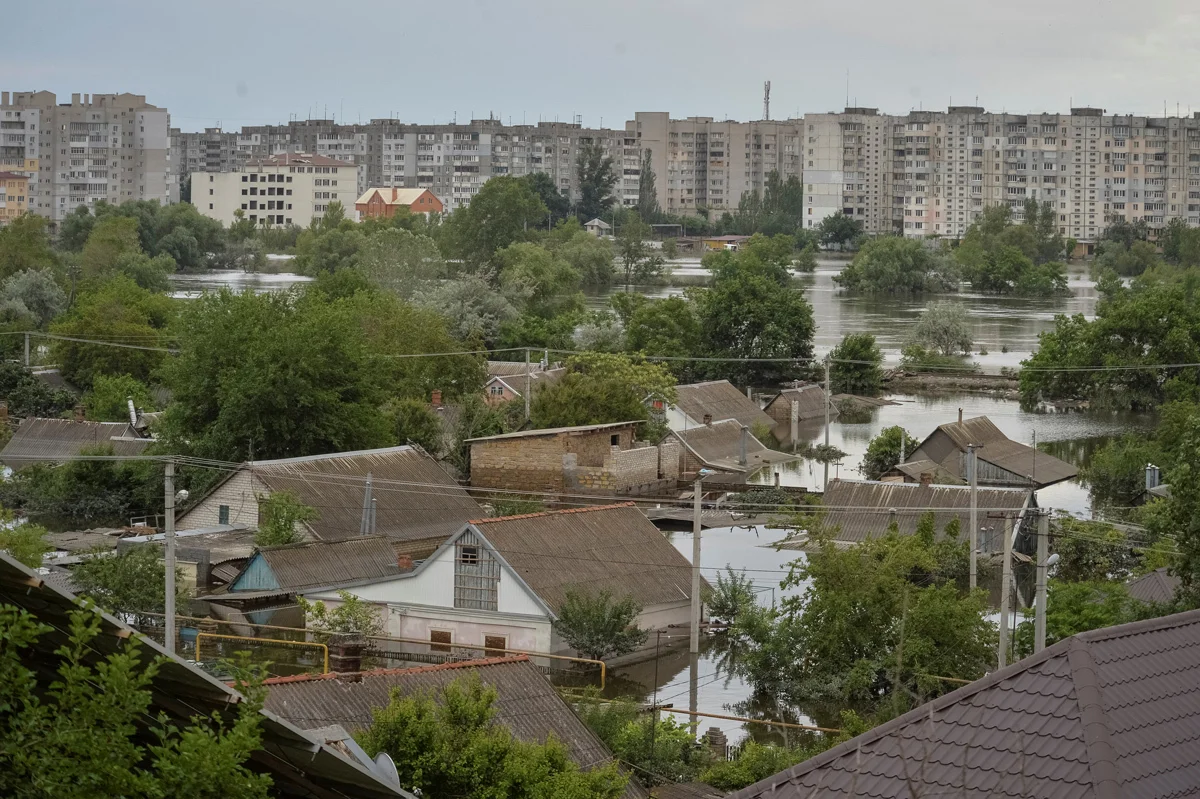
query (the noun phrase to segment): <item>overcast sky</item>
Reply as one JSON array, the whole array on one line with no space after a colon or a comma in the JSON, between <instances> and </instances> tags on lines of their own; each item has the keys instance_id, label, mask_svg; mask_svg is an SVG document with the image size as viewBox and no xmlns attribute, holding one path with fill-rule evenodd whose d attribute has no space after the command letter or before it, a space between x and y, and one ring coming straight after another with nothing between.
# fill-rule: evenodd
<instances>
[{"instance_id":1,"label":"overcast sky","mask_svg":"<svg viewBox=\"0 0 1200 799\"><path fill-rule=\"evenodd\" d=\"M185 130L331 116L347 122L392 116L411 122L442 122L496 113L505 121L582 117L585 125L619 127L638 110L745 120L762 118L762 81L772 81L772 118L838 110L846 103L848 69L850 102L895 113L977 102L993 111L1065 111L1073 104L1099 106L1116 113L1154 113L1200 110L1200 83L1195 80L1200 40L1200 0L1142 0L1133 4L1094 0L857 0L601 0L585 3L574 0L359 0L355 2L180 0L4 0L0 89L53 91L66 101L72 92L134 92L171 111L173 124Z\"/></svg>"}]
</instances>

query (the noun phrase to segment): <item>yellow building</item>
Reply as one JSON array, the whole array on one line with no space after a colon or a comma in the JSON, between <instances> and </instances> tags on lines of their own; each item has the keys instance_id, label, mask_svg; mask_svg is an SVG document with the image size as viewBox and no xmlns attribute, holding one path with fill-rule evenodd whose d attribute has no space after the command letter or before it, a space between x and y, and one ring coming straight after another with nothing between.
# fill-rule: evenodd
<instances>
[{"instance_id":1,"label":"yellow building","mask_svg":"<svg viewBox=\"0 0 1200 799\"><path fill-rule=\"evenodd\" d=\"M27 210L28 200L29 178L25 175L13 172L0 172L0 226L6 225Z\"/></svg>"}]
</instances>

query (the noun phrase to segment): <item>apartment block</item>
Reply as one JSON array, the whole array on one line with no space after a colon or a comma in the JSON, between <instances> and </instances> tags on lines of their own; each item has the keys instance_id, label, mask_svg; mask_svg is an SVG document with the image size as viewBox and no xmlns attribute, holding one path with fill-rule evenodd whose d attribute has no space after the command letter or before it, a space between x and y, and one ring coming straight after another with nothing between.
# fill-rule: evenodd
<instances>
[{"instance_id":1,"label":"apartment block","mask_svg":"<svg viewBox=\"0 0 1200 799\"><path fill-rule=\"evenodd\" d=\"M874 109L848 108L842 113L805 115L805 225L810 228L837 211L860 219L869 233L896 233L912 237L961 237L988 206L1007 204L1019 220L1027 199L1053 204L1061 235L1094 242L1113 221L1145 221L1153 232L1161 230L1173 217L1200 227L1200 113L1189 117L1146 117L1110 115L1097 108L1073 108L1069 114L992 114L979 107L953 106L944 112L918 111L896 116L881 115Z\"/></svg>"},{"instance_id":2,"label":"apartment block","mask_svg":"<svg viewBox=\"0 0 1200 799\"><path fill-rule=\"evenodd\" d=\"M675 214L721 213L735 211L744 192L762 190L767 175L776 170L785 181L790 176L801 177L803 169L801 152L804 120L758 121L751 122L717 121L710 117L671 118L668 112L636 112L635 119L626 123L626 134L640 152L649 151L658 204L664 212Z\"/></svg>"},{"instance_id":3,"label":"apartment block","mask_svg":"<svg viewBox=\"0 0 1200 799\"><path fill-rule=\"evenodd\" d=\"M239 133L225 132L219 126L195 133L183 133L177 128L171 128L169 134L171 163L176 172L177 179L181 188L192 172L221 172L234 171L242 167L252 156L252 149L239 146ZM274 153L260 153L263 157Z\"/></svg>"},{"instance_id":4,"label":"apartment block","mask_svg":"<svg viewBox=\"0 0 1200 799\"><path fill-rule=\"evenodd\" d=\"M0 168L30 174L29 210L57 222L81 205L92 206L101 199L116 204L130 200L155 200L165 204L177 200L178 190L171 165L168 136L169 120L168 110L147 104L144 96L131 94L72 94L70 103L59 104L53 92L5 92L0 93Z\"/></svg>"},{"instance_id":5,"label":"apartment block","mask_svg":"<svg viewBox=\"0 0 1200 799\"><path fill-rule=\"evenodd\" d=\"M26 212L29 187L29 177L23 173L0 171L0 226L6 225L22 214Z\"/></svg>"},{"instance_id":6,"label":"apartment block","mask_svg":"<svg viewBox=\"0 0 1200 799\"><path fill-rule=\"evenodd\" d=\"M350 218L354 217L354 204L357 197L357 166L319 155L286 153L248 162L238 172L192 172L192 203L203 214L219 221L226 226L234 222L239 212L252 222L267 227L286 225L308 226L312 220L321 218L333 202L340 202Z\"/></svg>"}]
</instances>

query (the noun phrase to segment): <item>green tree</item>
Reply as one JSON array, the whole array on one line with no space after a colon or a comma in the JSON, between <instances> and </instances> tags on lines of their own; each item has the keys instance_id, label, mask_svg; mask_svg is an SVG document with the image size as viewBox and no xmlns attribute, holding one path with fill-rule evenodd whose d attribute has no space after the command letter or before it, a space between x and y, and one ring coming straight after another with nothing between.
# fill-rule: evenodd
<instances>
[{"instance_id":1,"label":"green tree","mask_svg":"<svg viewBox=\"0 0 1200 799\"><path fill-rule=\"evenodd\" d=\"M629 315L625 325L626 346L630 350L650 356L687 357L701 352L702 340L701 326L694 304L683 297L671 297L660 300L653 300L642 303ZM688 373L689 364L676 362L669 365L681 373ZM615 297L638 296L623 294Z\"/></svg>"},{"instance_id":2,"label":"green tree","mask_svg":"<svg viewBox=\"0 0 1200 799\"><path fill-rule=\"evenodd\" d=\"M534 240L538 223L547 216L547 207L522 179L506 176L500 176L486 181L467 206L456 209L444 222L442 234L449 253L464 260L469 268L478 270L492 264L494 255L500 250L514 243Z\"/></svg>"},{"instance_id":3,"label":"green tree","mask_svg":"<svg viewBox=\"0 0 1200 799\"><path fill-rule=\"evenodd\" d=\"M132 399L137 411L154 412L157 408L153 391L149 386L129 375L98 375L93 383L92 389L84 395L83 402L88 418L99 421L124 422L129 420L128 400Z\"/></svg>"},{"instance_id":4,"label":"green tree","mask_svg":"<svg viewBox=\"0 0 1200 799\"><path fill-rule=\"evenodd\" d=\"M96 222L84 246L80 259L81 272L85 278L94 278L107 276L116 270L118 261L125 255L141 253L137 219L121 216L106 216Z\"/></svg>"},{"instance_id":5,"label":"green tree","mask_svg":"<svg viewBox=\"0 0 1200 799\"><path fill-rule=\"evenodd\" d=\"M386 707L372 709L373 723L354 736L371 758L386 751L396 764L402 787L428 796L451 796L466 799L494 799L502 796L517 799L547 799L560 796L572 799L615 799L624 792L626 780L611 763L583 772L572 762L564 745L551 736L543 745L516 740L507 728L495 722L497 691L474 677L457 680L432 693L404 696L396 691Z\"/></svg>"},{"instance_id":6,"label":"green tree","mask_svg":"<svg viewBox=\"0 0 1200 799\"><path fill-rule=\"evenodd\" d=\"M28 270L37 271L54 268L59 261L52 248L48 232L48 222L45 217L30 213L25 213L0 228L0 279L5 279L18 272Z\"/></svg>"},{"instance_id":7,"label":"green tree","mask_svg":"<svg viewBox=\"0 0 1200 799\"><path fill-rule=\"evenodd\" d=\"M42 564L43 556L53 549L46 538L47 530L43 527L25 521L18 523L10 510L0 508L0 550L6 551L11 557L31 568L39 568Z\"/></svg>"},{"instance_id":8,"label":"green tree","mask_svg":"<svg viewBox=\"0 0 1200 799\"><path fill-rule=\"evenodd\" d=\"M868 333L846 334L842 340L830 353L831 364L830 368L831 394L846 393L870 396L876 396L881 389L883 356L874 336Z\"/></svg>"},{"instance_id":9,"label":"green tree","mask_svg":"<svg viewBox=\"0 0 1200 799\"><path fill-rule=\"evenodd\" d=\"M261 712L264 694L258 675L237 684L245 699L229 710L191 717L190 721L175 723L151 716L153 683L166 659L150 658L138 636L126 637L99 649L100 617L86 609L72 611L63 631L65 640L52 656L33 650L39 639L54 631L22 609L0 604L0 705L8 711L0 716L0 795L22 799L107 796L148 797L186 796L198 799L264 799L271 794L271 778L249 768L252 756L262 747ZM37 672L55 674L53 682Z\"/></svg>"},{"instance_id":10,"label":"green tree","mask_svg":"<svg viewBox=\"0 0 1200 799\"><path fill-rule=\"evenodd\" d=\"M598 660L623 655L635 650L647 640L648 632L635 625L643 607L629 596L617 598L607 589L591 595L569 588L554 624L555 630L568 645L586 657Z\"/></svg>"},{"instance_id":11,"label":"green tree","mask_svg":"<svg viewBox=\"0 0 1200 799\"><path fill-rule=\"evenodd\" d=\"M7 315L11 314L26 319L34 327L43 328L66 308L66 296L49 270L25 270L16 273L7 278L0 287L0 311Z\"/></svg>"},{"instance_id":12,"label":"green tree","mask_svg":"<svg viewBox=\"0 0 1200 799\"><path fill-rule=\"evenodd\" d=\"M616 199L612 193L619 177L614 170L612 158L605 155L603 148L598 142L589 142L579 147L577 155L576 168L577 183L580 195L576 207L577 216L583 221L589 221L594 218L601 217L609 211Z\"/></svg>"},{"instance_id":13,"label":"green tree","mask_svg":"<svg viewBox=\"0 0 1200 799\"><path fill-rule=\"evenodd\" d=\"M1076 634L1135 621L1140 616L1139 603L1131 598L1123 583L1104 580L1080 582L1051 579L1047 585L1046 642L1050 645ZM1035 621L1029 618L1017 626L1014 636L1015 656L1019 658L1033 654Z\"/></svg>"},{"instance_id":14,"label":"green tree","mask_svg":"<svg viewBox=\"0 0 1200 799\"><path fill-rule=\"evenodd\" d=\"M391 292L402 298L409 299L431 283L445 277L446 266L434 240L424 234L415 234L405 229L389 228L375 233L366 238L359 247L354 258L354 264L375 286Z\"/></svg>"},{"instance_id":15,"label":"green tree","mask_svg":"<svg viewBox=\"0 0 1200 799\"><path fill-rule=\"evenodd\" d=\"M973 343L971 326L964 306L957 302L940 301L928 304L910 333L908 343L936 351L942 355L948 357L969 353Z\"/></svg>"},{"instance_id":16,"label":"green tree","mask_svg":"<svg viewBox=\"0 0 1200 799\"><path fill-rule=\"evenodd\" d=\"M836 284L849 291L873 294L914 294L958 291L959 274L954 262L942 253L927 246L919 240L896 237L882 237L868 241L855 256L852 262L833 278Z\"/></svg>"},{"instance_id":17,"label":"green tree","mask_svg":"<svg viewBox=\"0 0 1200 799\"><path fill-rule=\"evenodd\" d=\"M583 722L594 732L617 759L632 766L634 777L647 788L666 783L685 783L696 779L698 775L713 758L707 748L699 745L686 724L677 722L671 717L659 718L658 713L646 713L641 704L627 699L603 701L596 695L589 695L575 705Z\"/></svg>"},{"instance_id":18,"label":"green tree","mask_svg":"<svg viewBox=\"0 0 1200 799\"><path fill-rule=\"evenodd\" d=\"M725 571L717 574L717 586L705 600L710 619L722 622L731 623L741 615L754 607L757 603L752 580L747 577L744 570L737 572L727 565Z\"/></svg>"},{"instance_id":19,"label":"green tree","mask_svg":"<svg viewBox=\"0 0 1200 799\"><path fill-rule=\"evenodd\" d=\"M851 246L864 234L864 228L862 222L839 212L822 219L817 231L821 243L826 246L835 245L844 248Z\"/></svg>"},{"instance_id":20,"label":"green tree","mask_svg":"<svg viewBox=\"0 0 1200 799\"><path fill-rule=\"evenodd\" d=\"M501 292L516 306L529 313L546 318L550 318L564 312L577 312L582 310L582 298L577 292L581 276L568 262L537 244L523 242L510 245L496 253L496 260L500 267Z\"/></svg>"},{"instance_id":21,"label":"green tree","mask_svg":"<svg viewBox=\"0 0 1200 799\"><path fill-rule=\"evenodd\" d=\"M632 219L626 221L617 233L616 237L617 251L621 266L626 290L630 291L632 286L658 276L663 272L664 262L658 251L648 245L648 241L652 233L651 228L639 219Z\"/></svg>"},{"instance_id":22,"label":"green tree","mask_svg":"<svg viewBox=\"0 0 1200 799\"><path fill-rule=\"evenodd\" d=\"M638 215L641 220L649 224L655 222L661 213L661 209L657 200L656 183L656 177L652 167L652 153L651 149L645 149L641 157L639 176L639 195L637 209Z\"/></svg>"},{"instance_id":23,"label":"green tree","mask_svg":"<svg viewBox=\"0 0 1200 799\"><path fill-rule=\"evenodd\" d=\"M1119 243L1114 243L1104 246L1093 264L1093 273L1100 274L1106 270L1110 270L1121 276L1134 277L1142 274L1160 263L1155 246L1148 242L1138 240L1127 248ZM1178 251L1182 251L1183 241L1176 245Z\"/></svg>"},{"instance_id":24,"label":"green tree","mask_svg":"<svg viewBox=\"0 0 1200 799\"><path fill-rule=\"evenodd\" d=\"M861 468L865 477L870 480L879 480L886 473L894 468L901 462L901 450L908 458L921 443L900 426L892 426L884 429L869 442Z\"/></svg>"},{"instance_id":25,"label":"green tree","mask_svg":"<svg viewBox=\"0 0 1200 799\"><path fill-rule=\"evenodd\" d=\"M319 600L312 602L301 596L296 597L297 603L305 614L306 629L316 633L318 638L327 640L332 636L350 636L356 638L364 638L383 635L385 631L385 625L376 607L372 604L344 590L337 590L338 604L331 610L324 602Z\"/></svg>"},{"instance_id":26,"label":"green tree","mask_svg":"<svg viewBox=\"0 0 1200 799\"><path fill-rule=\"evenodd\" d=\"M304 540L303 525L318 519L320 514L316 509L304 504L296 493L290 490L280 490L257 496L260 520L254 540L257 547L270 547L290 545Z\"/></svg>"},{"instance_id":27,"label":"green tree","mask_svg":"<svg viewBox=\"0 0 1200 799\"><path fill-rule=\"evenodd\" d=\"M413 398L393 400L384 406L384 412L391 422L396 440L402 444L407 443L416 444L435 457L441 457L445 434L443 430L442 421L425 400Z\"/></svg>"},{"instance_id":28,"label":"green tree","mask_svg":"<svg viewBox=\"0 0 1200 799\"><path fill-rule=\"evenodd\" d=\"M19 363L11 362L0 363L0 398L7 401L10 414L19 417L33 416L50 417L58 416L61 412L72 407L76 401L75 395L68 391L51 389L46 383L29 373Z\"/></svg>"},{"instance_id":29,"label":"green tree","mask_svg":"<svg viewBox=\"0 0 1200 799\"><path fill-rule=\"evenodd\" d=\"M1055 569L1056 578L1065 582L1079 582L1122 581L1130 577L1136 562L1136 556L1132 546L1123 532L1105 523L1076 519L1064 513L1054 520L1052 540L1054 552L1061 557Z\"/></svg>"},{"instance_id":30,"label":"green tree","mask_svg":"<svg viewBox=\"0 0 1200 799\"><path fill-rule=\"evenodd\" d=\"M644 420L648 418L647 402L658 400L668 404L675 399L675 379L665 367L628 356L603 353L590 353L572 357L567 363L567 374L557 381L540 389L533 397L531 405L531 420L535 428L541 428Z\"/></svg>"},{"instance_id":31,"label":"green tree","mask_svg":"<svg viewBox=\"0 0 1200 799\"><path fill-rule=\"evenodd\" d=\"M176 272L176 263L170 255L163 253L152 257L140 252L125 252L118 257L114 265L114 271L128 276L140 287L151 292L166 293L170 288L169 276Z\"/></svg>"},{"instance_id":32,"label":"green tree","mask_svg":"<svg viewBox=\"0 0 1200 799\"><path fill-rule=\"evenodd\" d=\"M549 173L539 171L530 173L517 179L526 184L527 188L542 201L547 210L545 217L537 222L537 226L543 229L547 227L547 219L552 227L554 220L566 220L570 212L570 199L561 192L555 184L554 179Z\"/></svg>"},{"instance_id":33,"label":"green tree","mask_svg":"<svg viewBox=\"0 0 1200 799\"><path fill-rule=\"evenodd\" d=\"M701 772L699 777L700 781L721 791L734 791L779 773L820 753L825 748L819 745L806 748L789 748L761 744L749 738L742 747L739 756L730 760L718 760Z\"/></svg>"},{"instance_id":34,"label":"green tree","mask_svg":"<svg viewBox=\"0 0 1200 799\"><path fill-rule=\"evenodd\" d=\"M560 225L553 234L563 241L548 240L545 245L557 256L561 258L579 274L582 285L590 287L605 287L611 285L615 276L615 269L613 247L609 240L594 236L579 228L577 220L572 219ZM569 230L573 231L568 238L563 235Z\"/></svg>"},{"instance_id":35,"label":"green tree","mask_svg":"<svg viewBox=\"0 0 1200 799\"><path fill-rule=\"evenodd\" d=\"M422 308L432 310L443 319L448 334L457 340L467 342L480 340L489 345L494 345L499 340L503 326L516 320L519 313L509 300L480 275L464 274L452 280L442 281L424 289L413 298L413 302Z\"/></svg>"},{"instance_id":36,"label":"green tree","mask_svg":"<svg viewBox=\"0 0 1200 799\"><path fill-rule=\"evenodd\" d=\"M165 611L166 582L161 550L156 544L145 544L131 547L117 554L103 552L91 553L71 569L71 577L81 594L86 595L107 611L131 617L136 626L152 625L161 626L161 619L146 614L161 614ZM182 570L176 567L176 607L187 608L190 597Z\"/></svg>"}]
</instances>

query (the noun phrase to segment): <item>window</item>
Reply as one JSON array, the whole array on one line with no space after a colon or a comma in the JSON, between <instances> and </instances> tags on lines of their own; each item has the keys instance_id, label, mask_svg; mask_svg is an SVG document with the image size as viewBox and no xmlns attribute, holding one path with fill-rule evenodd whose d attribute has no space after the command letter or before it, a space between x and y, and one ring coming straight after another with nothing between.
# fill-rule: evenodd
<instances>
[{"instance_id":1,"label":"window","mask_svg":"<svg viewBox=\"0 0 1200 799\"><path fill-rule=\"evenodd\" d=\"M443 630L430 630L430 652L437 652L448 653L452 651L452 632Z\"/></svg>"},{"instance_id":2,"label":"window","mask_svg":"<svg viewBox=\"0 0 1200 799\"><path fill-rule=\"evenodd\" d=\"M230 523L230 507L227 505L220 505L218 511L218 524L226 525Z\"/></svg>"},{"instance_id":3,"label":"window","mask_svg":"<svg viewBox=\"0 0 1200 799\"><path fill-rule=\"evenodd\" d=\"M489 387L489 395L498 397L503 395L503 387L499 385L494 385Z\"/></svg>"},{"instance_id":4,"label":"window","mask_svg":"<svg viewBox=\"0 0 1200 799\"><path fill-rule=\"evenodd\" d=\"M612 434L610 437L610 444L613 446L620 446L620 434Z\"/></svg>"},{"instance_id":5,"label":"window","mask_svg":"<svg viewBox=\"0 0 1200 799\"><path fill-rule=\"evenodd\" d=\"M454 582L454 607L464 609L497 610L500 571L499 564L486 549L482 548L481 543L473 533L468 531L459 537L455 545Z\"/></svg>"},{"instance_id":6,"label":"window","mask_svg":"<svg viewBox=\"0 0 1200 799\"><path fill-rule=\"evenodd\" d=\"M496 657L503 656L507 647L507 640L505 636L497 636L485 635L484 639L485 651L485 657Z\"/></svg>"}]
</instances>

